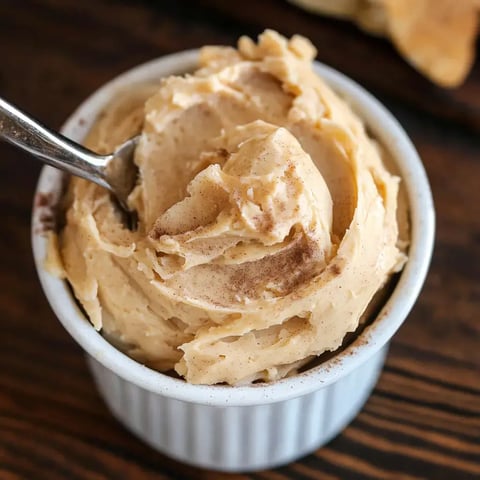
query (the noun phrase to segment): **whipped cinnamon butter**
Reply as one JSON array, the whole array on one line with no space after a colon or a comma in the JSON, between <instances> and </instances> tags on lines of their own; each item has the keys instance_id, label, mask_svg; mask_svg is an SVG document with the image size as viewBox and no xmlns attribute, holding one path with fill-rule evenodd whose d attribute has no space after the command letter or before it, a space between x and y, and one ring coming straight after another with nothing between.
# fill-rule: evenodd
<instances>
[{"instance_id":1,"label":"whipped cinnamon butter","mask_svg":"<svg viewBox=\"0 0 480 480\"><path fill-rule=\"evenodd\" d=\"M78 178L72 179L66 198L66 223L59 235L57 261L94 327L130 356L160 371L174 370L190 383L213 384L223 382L230 384L275 380L294 372L313 357L338 348L347 333L355 330L374 296L405 263L396 216L399 179L385 169L378 146L368 137L361 120L311 69L315 51L309 41L297 35L288 41L273 31L264 32L257 43L243 36L236 49L225 47L206 47L201 50L198 70L192 75L168 77L158 86L136 87L120 96L97 121L85 144L100 153L111 152L115 146L141 131L141 138L134 157L139 169L139 182L128 200L140 218L136 232L125 227L106 190Z\"/></svg>"}]
</instances>

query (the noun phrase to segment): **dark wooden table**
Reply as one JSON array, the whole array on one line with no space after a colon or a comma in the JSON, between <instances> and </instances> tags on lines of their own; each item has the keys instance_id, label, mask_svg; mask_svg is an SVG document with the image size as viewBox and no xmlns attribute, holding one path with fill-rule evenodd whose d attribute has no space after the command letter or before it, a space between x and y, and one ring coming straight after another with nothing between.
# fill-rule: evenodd
<instances>
[{"instance_id":1,"label":"dark wooden table","mask_svg":"<svg viewBox=\"0 0 480 480\"><path fill-rule=\"evenodd\" d=\"M240 34L257 35L266 25L287 35L301 33L312 38L319 51L318 58L348 74L376 94L399 118L417 146L429 174L436 203L438 228L432 268L419 302L393 342L384 373L361 415L338 437L312 456L275 471L233 476L192 469L171 461L137 441L110 416L93 385L80 349L55 319L40 289L33 266L29 227L32 197L40 167L39 163L5 144L0 144L0 399L0 479L223 479L449 479L480 478L480 90L480 66L479 62L463 87L449 92L433 86L401 60L387 41L368 37L350 25L309 15L281 0L201 1L156 1L1 0L0 5L0 95L22 106L53 128L58 128L74 107L99 86L126 69L157 56L210 43L232 45Z\"/></svg>"}]
</instances>

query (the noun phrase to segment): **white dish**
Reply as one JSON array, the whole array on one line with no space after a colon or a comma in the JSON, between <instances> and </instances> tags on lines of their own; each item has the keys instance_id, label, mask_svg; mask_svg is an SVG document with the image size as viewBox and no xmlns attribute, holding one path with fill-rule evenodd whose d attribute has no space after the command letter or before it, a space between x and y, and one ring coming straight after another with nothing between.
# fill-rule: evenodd
<instances>
[{"instance_id":1,"label":"white dish","mask_svg":"<svg viewBox=\"0 0 480 480\"><path fill-rule=\"evenodd\" d=\"M146 442L163 453L189 464L223 471L250 471L282 465L315 450L340 432L357 414L373 389L383 365L389 341L408 315L421 289L429 266L434 241L434 209L428 180L418 154L402 128L390 113L372 96L356 83L338 72L317 62L314 68L352 107L366 123L371 133L390 151L404 183L410 208L411 236L409 259L391 296L372 325L366 329L355 342L333 358L306 372L274 383L240 387L192 385L150 369L129 358L106 341L91 325L79 309L67 283L49 274L43 267L47 244L40 225L44 207L35 202L32 221L32 240L35 260L41 284L53 310L66 329L87 353L88 362L99 390L114 415L128 428ZM111 81L92 95L75 111L62 128L63 135L81 142L104 106L121 90L134 84L194 70L197 64L198 51L188 51L167 56L137 67ZM38 183L37 193L59 192L64 174L50 167L44 167Z\"/></svg>"}]
</instances>

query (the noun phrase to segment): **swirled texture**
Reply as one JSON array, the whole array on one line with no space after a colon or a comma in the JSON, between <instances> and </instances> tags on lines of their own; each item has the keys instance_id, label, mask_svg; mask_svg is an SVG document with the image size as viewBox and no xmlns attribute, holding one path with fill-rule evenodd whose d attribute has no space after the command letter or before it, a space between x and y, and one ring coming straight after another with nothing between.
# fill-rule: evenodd
<instances>
[{"instance_id":1,"label":"swirled texture","mask_svg":"<svg viewBox=\"0 0 480 480\"><path fill-rule=\"evenodd\" d=\"M58 240L65 276L95 327L134 358L162 371L174 369L189 382L241 384L259 379L270 381L288 375L316 355L339 348L346 334L355 330L372 298L384 285L392 273L400 269L406 259L398 245L397 206L398 178L386 171L377 148L348 106L312 71L313 46L305 39L297 36L288 41L271 30L260 36L258 44L241 37L238 48L208 47L201 50L199 70L195 74L164 79L159 87L138 88L122 96L100 117L86 144L104 153L141 129L141 139L135 155L141 178L129 201L139 214L139 230L133 233L124 227L106 191L77 178L71 182L67 198L66 224Z\"/></svg>"}]
</instances>

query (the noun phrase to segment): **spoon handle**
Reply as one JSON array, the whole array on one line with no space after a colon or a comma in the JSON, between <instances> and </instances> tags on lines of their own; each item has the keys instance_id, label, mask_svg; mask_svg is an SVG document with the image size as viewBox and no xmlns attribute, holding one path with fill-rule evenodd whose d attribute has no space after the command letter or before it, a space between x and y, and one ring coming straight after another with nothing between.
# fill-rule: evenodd
<instances>
[{"instance_id":1,"label":"spoon handle","mask_svg":"<svg viewBox=\"0 0 480 480\"><path fill-rule=\"evenodd\" d=\"M110 188L103 178L103 167L106 162L106 157L94 153L69 139L50 130L11 104L0 97L0 137L22 149L27 151L42 160L43 162L72 174L94 182L104 187Z\"/></svg>"}]
</instances>

